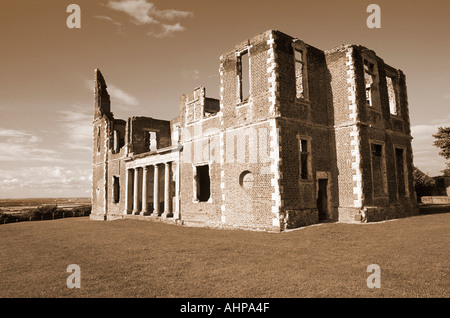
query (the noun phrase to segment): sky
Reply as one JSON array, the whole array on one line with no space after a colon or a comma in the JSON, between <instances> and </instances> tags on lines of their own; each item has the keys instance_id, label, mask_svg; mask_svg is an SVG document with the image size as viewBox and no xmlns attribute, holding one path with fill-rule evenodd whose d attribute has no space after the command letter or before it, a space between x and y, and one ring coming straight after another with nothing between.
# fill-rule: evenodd
<instances>
[{"instance_id":1,"label":"sky","mask_svg":"<svg viewBox=\"0 0 450 318\"><path fill-rule=\"evenodd\" d=\"M431 176L440 175L445 166L445 159L438 155L439 149L431 145L438 126L450 126L450 18L450 1L438 0L417 1L345 0L336 1L236 0L69 0L0 0L0 198L59 197L89 197L91 192L93 93L94 69L99 68L106 79L115 117L125 119L132 116L144 116L169 120L179 115L179 95L192 92L195 87L205 86L207 97L219 98L219 56L233 49L236 44L270 29L279 30L323 50L330 49L343 44L359 44L374 50L386 63L402 70L406 75L413 142L414 165ZM368 29L366 21L370 13L365 11L370 3L378 4L381 10L381 28ZM74 11L66 9L72 3L80 7L80 28L68 28L67 19Z\"/></svg>"}]
</instances>

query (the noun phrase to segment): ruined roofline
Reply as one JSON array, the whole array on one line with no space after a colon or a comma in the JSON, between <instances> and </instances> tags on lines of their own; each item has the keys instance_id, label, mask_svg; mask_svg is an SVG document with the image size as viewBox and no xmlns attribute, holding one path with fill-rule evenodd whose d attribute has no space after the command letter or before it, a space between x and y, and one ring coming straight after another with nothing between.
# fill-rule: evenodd
<instances>
[{"instance_id":1,"label":"ruined roofline","mask_svg":"<svg viewBox=\"0 0 450 318\"><path fill-rule=\"evenodd\" d=\"M170 122L171 120L155 118L154 117L142 116L132 116L127 118L131 120L136 120L137 118L137 120L141 119L150 120L166 122Z\"/></svg>"},{"instance_id":2,"label":"ruined roofline","mask_svg":"<svg viewBox=\"0 0 450 318\"><path fill-rule=\"evenodd\" d=\"M362 45L354 44L342 44L335 47L324 51L326 55L327 54L332 54L339 51L344 51L350 48L357 48L363 52L365 51L369 51L370 52L374 55L378 57L379 57L376 53L376 52Z\"/></svg>"},{"instance_id":3,"label":"ruined roofline","mask_svg":"<svg viewBox=\"0 0 450 318\"><path fill-rule=\"evenodd\" d=\"M333 54L337 52L344 52L348 50L350 48L354 48L358 50L362 53L366 52L370 55L374 57L383 63L385 68L389 69L393 72L396 72L401 74L404 75L403 71L399 68L397 68L385 62L383 58L378 55L375 51L363 45L355 44L342 44L340 45L335 47L331 49L324 51L325 55L329 55Z\"/></svg>"},{"instance_id":4,"label":"ruined roofline","mask_svg":"<svg viewBox=\"0 0 450 318\"><path fill-rule=\"evenodd\" d=\"M147 119L170 122L171 120L164 119L160 119L147 116L130 116L124 119L115 118L113 113L111 110L111 105L110 96L108 92L107 87L106 81L104 77L99 68L94 68L94 92L95 106L98 110L94 119L94 121L100 117L105 116L109 118L110 120L127 122L125 121L130 120L142 118Z\"/></svg>"}]
</instances>

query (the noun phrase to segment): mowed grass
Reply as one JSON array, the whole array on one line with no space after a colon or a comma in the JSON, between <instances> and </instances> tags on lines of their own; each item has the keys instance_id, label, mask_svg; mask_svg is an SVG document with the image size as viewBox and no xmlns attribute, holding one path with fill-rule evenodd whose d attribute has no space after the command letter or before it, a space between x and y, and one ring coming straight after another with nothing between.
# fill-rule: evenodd
<instances>
[{"instance_id":1,"label":"mowed grass","mask_svg":"<svg viewBox=\"0 0 450 318\"><path fill-rule=\"evenodd\" d=\"M450 213L444 214L423 215L378 223L362 224L327 223L281 233L273 233L188 227L149 221L123 220L104 222L80 218L0 225L0 297L186 297L190 298L217 297L271 297L448 297L450 284L448 266ZM368 264L378 264L381 269L381 289L368 289L366 282L369 275L366 271ZM67 288L66 281L70 274L66 272L68 264L78 264L81 270L81 288Z\"/></svg>"}]
</instances>

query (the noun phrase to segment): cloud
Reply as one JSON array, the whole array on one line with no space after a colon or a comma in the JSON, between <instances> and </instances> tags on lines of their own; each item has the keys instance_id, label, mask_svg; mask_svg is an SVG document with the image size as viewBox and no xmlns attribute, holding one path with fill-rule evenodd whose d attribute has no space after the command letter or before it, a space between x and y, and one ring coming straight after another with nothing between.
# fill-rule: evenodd
<instances>
[{"instance_id":1,"label":"cloud","mask_svg":"<svg viewBox=\"0 0 450 318\"><path fill-rule=\"evenodd\" d=\"M444 99L450 99L450 93L445 93L442 95Z\"/></svg>"},{"instance_id":2,"label":"cloud","mask_svg":"<svg viewBox=\"0 0 450 318\"><path fill-rule=\"evenodd\" d=\"M123 25L121 23L116 21L110 17L106 16L94 16L94 18L101 19L101 20L105 20L109 21L114 24L118 26L119 26Z\"/></svg>"},{"instance_id":3,"label":"cloud","mask_svg":"<svg viewBox=\"0 0 450 318\"><path fill-rule=\"evenodd\" d=\"M108 88L107 89L112 99L116 99L119 103L124 105L127 106L135 106L139 105L139 101L133 96L114 85L110 84L108 84Z\"/></svg>"},{"instance_id":4,"label":"cloud","mask_svg":"<svg viewBox=\"0 0 450 318\"><path fill-rule=\"evenodd\" d=\"M121 1L108 1L107 7L113 10L125 12L133 18L132 22L136 24L141 24L158 23L158 21L153 18L149 16L150 10L155 6L151 3L149 3L145 0L125 0Z\"/></svg>"},{"instance_id":5,"label":"cloud","mask_svg":"<svg viewBox=\"0 0 450 318\"><path fill-rule=\"evenodd\" d=\"M53 197L55 194L68 197L81 196L89 196L91 187L92 175L90 170L83 167L65 167L59 166L51 166L31 167L16 169L0 170L0 197L25 197L42 196Z\"/></svg>"},{"instance_id":6,"label":"cloud","mask_svg":"<svg viewBox=\"0 0 450 318\"><path fill-rule=\"evenodd\" d=\"M92 149L92 114L87 112L86 108L75 106L71 109L58 111L58 126L60 127L65 140L63 144L64 149L91 151Z\"/></svg>"},{"instance_id":7,"label":"cloud","mask_svg":"<svg viewBox=\"0 0 450 318\"><path fill-rule=\"evenodd\" d=\"M160 26L156 27L151 31L146 34L148 34L160 39L173 36L175 32L180 32L185 30L185 27L182 26L178 23L174 25L161 24Z\"/></svg>"},{"instance_id":8,"label":"cloud","mask_svg":"<svg viewBox=\"0 0 450 318\"><path fill-rule=\"evenodd\" d=\"M42 147L41 142L41 138L25 130L5 129L0 128L0 161L19 162L23 161L30 162L59 162L62 160L57 152L54 150Z\"/></svg>"},{"instance_id":9,"label":"cloud","mask_svg":"<svg viewBox=\"0 0 450 318\"><path fill-rule=\"evenodd\" d=\"M170 9L161 10L156 8L154 4L145 0L124 0L120 1L109 1L106 6L111 9L125 13L132 17L131 22L137 25L153 25L153 28L146 34L159 38L171 37L176 32L181 32L185 30L185 27L181 26L180 23L170 24L162 21L172 21L179 18L184 18L193 17L193 13L189 11L185 11Z\"/></svg>"},{"instance_id":10,"label":"cloud","mask_svg":"<svg viewBox=\"0 0 450 318\"><path fill-rule=\"evenodd\" d=\"M196 80L200 78L200 71L196 69L195 69L191 71L187 70L183 70L182 72L182 76L187 79L191 79Z\"/></svg>"},{"instance_id":11,"label":"cloud","mask_svg":"<svg viewBox=\"0 0 450 318\"><path fill-rule=\"evenodd\" d=\"M114 25L115 25L119 34L123 34L123 32L122 23L116 21L110 17L108 16L94 16L94 18L102 20L108 21Z\"/></svg>"},{"instance_id":12,"label":"cloud","mask_svg":"<svg viewBox=\"0 0 450 318\"><path fill-rule=\"evenodd\" d=\"M117 109L129 111L139 105L139 100L135 97L116 86L107 82L107 90L111 98L111 106ZM94 80L85 80L86 87L93 92L94 84Z\"/></svg>"}]
</instances>

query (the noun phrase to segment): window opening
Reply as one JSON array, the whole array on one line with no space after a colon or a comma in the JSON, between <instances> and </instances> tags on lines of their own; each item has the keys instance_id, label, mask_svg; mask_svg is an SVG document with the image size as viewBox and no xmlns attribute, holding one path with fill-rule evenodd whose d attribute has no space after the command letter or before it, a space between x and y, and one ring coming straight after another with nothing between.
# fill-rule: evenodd
<instances>
[{"instance_id":1,"label":"window opening","mask_svg":"<svg viewBox=\"0 0 450 318\"><path fill-rule=\"evenodd\" d=\"M240 92L240 101L243 103L248 101L250 94L250 64L248 50L246 50L239 55L239 70Z\"/></svg>"},{"instance_id":2,"label":"window opening","mask_svg":"<svg viewBox=\"0 0 450 318\"><path fill-rule=\"evenodd\" d=\"M210 196L210 184L209 165L204 165L200 166L196 166L197 192L197 197L198 201L203 202L205 202L209 200Z\"/></svg>"}]
</instances>

